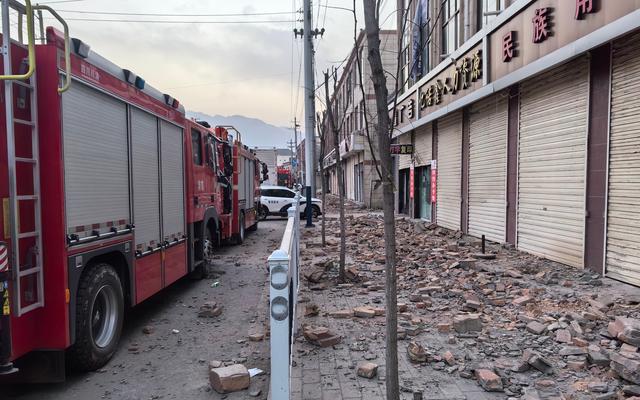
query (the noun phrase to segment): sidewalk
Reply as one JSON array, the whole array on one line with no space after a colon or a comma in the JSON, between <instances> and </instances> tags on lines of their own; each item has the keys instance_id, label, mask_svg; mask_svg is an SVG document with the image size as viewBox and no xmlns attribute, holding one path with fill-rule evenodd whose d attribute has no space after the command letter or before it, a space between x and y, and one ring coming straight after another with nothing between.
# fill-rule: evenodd
<instances>
[{"instance_id":1,"label":"sidewalk","mask_svg":"<svg viewBox=\"0 0 640 400\"><path fill-rule=\"evenodd\" d=\"M473 260L469 257L480 250L476 239L426 225L422 222L399 219L397 223L398 237L398 301L402 310L398 319L401 339L398 343L401 399L503 399L510 398L543 399L614 399L631 383L620 378L619 373L640 384L640 357L635 346L612 337L608 324L619 316L635 318L639 316L640 289L493 244L487 244L487 253L496 253L496 260ZM316 400L361 399L371 400L384 399L385 387L384 247L382 241L382 219L377 213L347 217L347 268L351 268L353 283L337 284L338 237L338 220L327 221L328 246L324 249L319 246L320 226L303 232L301 285L298 308L299 333L294 344L294 366L292 374L292 399ZM339 336L342 342L328 347L318 347L314 334L327 332L319 328L328 328L327 336ZM366 362L378 364L377 376L367 379L357 375L358 366ZM623 364L610 363L610 356ZM627 387L628 394L636 389Z\"/></svg>"}]
</instances>

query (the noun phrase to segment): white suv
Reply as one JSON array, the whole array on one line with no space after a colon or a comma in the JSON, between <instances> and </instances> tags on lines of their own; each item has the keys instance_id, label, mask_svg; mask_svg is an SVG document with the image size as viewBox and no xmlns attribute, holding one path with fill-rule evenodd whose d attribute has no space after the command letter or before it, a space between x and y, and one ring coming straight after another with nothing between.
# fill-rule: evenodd
<instances>
[{"instance_id":1,"label":"white suv","mask_svg":"<svg viewBox=\"0 0 640 400\"><path fill-rule=\"evenodd\" d=\"M287 211L295 200L296 192L284 186L271 186L263 185L261 188L261 200L260 219L266 219L269 215L287 216ZM322 201L316 198L312 198L312 212L314 219L321 215L322 205ZM306 210L306 201L304 195L300 200L301 209L303 214Z\"/></svg>"}]
</instances>

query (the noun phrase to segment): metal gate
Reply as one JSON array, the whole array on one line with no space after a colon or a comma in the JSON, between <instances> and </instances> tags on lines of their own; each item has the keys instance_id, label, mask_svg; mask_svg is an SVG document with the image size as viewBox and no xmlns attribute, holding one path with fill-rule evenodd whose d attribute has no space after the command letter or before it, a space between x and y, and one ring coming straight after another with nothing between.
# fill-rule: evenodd
<instances>
[{"instance_id":1,"label":"metal gate","mask_svg":"<svg viewBox=\"0 0 640 400\"><path fill-rule=\"evenodd\" d=\"M508 111L508 99L507 94L499 94L490 98L477 103L472 106L470 115L469 160L469 234L478 237L485 235L487 239L500 243L505 240L506 200L507 127Z\"/></svg>"},{"instance_id":2,"label":"metal gate","mask_svg":"<svg viewBox=\"0 0 640 400\"><path fill-rule=\"evenodd\" d=\"M398 155L398 169L400 170L404 169L409 168L412 162L412 155ZM397 140L398 144L411 144L411 133L406 133L405 135L399 136Z\"/></svg>"},{"instance_id":3,"label":"metal gate","mask_svg":"<svg viewBox=\"0 0 640 400\"><path fill-rule=\"evenodd\" d=\"M586 153L589 79L587 57L582 57L524 83L521 87L518 194L517 246L522 250L576 267L582 267L584 250Z\"/></svg>"},{"instance_id":4,"label":"metal gate","mask_svg":"<svg viewBox=\"0 0 640 400\"><path fill-rule=\"evenodd\" d=\"M612 86L611 95L611 116L609 162L607 228L606 259L606 275L640 286L640 98L638 94L640 90L640 33L614 43L613 52Z\"/></svg>"},{"instance_id":5,"label":"metal gate","mask_svg":"<svg viewBox=\"0 0 640 400\"><path fill-rule=\"evenodd\" d=\"M417 167L430 165L432 157L432 125L433 124L429 123L415 130L415 147L414 152L415 164Z\"/></svg>"},{"instance_id":6,"label":"metal gate","mask_svg":"<svg viewBox=\"0 0 640 400\"><path fill-rule=\"evenodd\" d=\"M462 119L459 111L438 121L438 147L437 178L437 224L446 228L459 231L461 223L461 181L462 159Z\"/></svg>"}]
</instances>

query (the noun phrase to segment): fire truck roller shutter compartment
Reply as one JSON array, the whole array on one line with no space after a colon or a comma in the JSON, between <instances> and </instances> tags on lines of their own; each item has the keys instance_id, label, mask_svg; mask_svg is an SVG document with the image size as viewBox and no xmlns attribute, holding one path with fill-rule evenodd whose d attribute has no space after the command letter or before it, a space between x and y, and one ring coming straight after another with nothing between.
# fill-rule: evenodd
<instances>
[{"instance_id":1,"label":"fire truck roller shutter compartment","mask_svg":"<svg viewBox=\"0 0 640 400\"><path fill-rule=\"evenodd\" d=\"M123 230L130 223L127 122L126 104L78 82L62 95L65 184L65 197L67 233L83 237L90 236L98 224L100 233L108 232L113 226Z\"/></svg>"},{"instance_id":2,"label":"fire truck roller shutter compartment","mask_svg":"<svg viewBox=\"0 0 640 400\"><path fill-rule=\"evenodd\" d=\"M161 244L160 229L159 168L158 125L157 118L137 108L131 108L133 184L134 202L135 246L138 251L145 252L150 249L155 249Z\"/></svg>"},{"instance_id":3,"label":"fire truck roller shutter compartment","mask_svg":"<svg viewBox=\"0 0 640 400\"><path fill-rule=\"evenodd\" d=\"M238 195L239 205L240 209L244 209L247 205L246 198L247 198L246 193L247 190L246 185L246 175L247 177L246 168L246 159L240 154L238 154L237 163L239 168L238 175L239 173L238 180Z\"/></svg>"},{"instance_id":4,"label":"fire truck roller shutter compartment","mask_svg":"<svg viewBox=\"0 0 640 400\"><path fill-rule=\"evenodd\" d=\"M185 232L184 192L183 133L182 129L165 121L161 121L161 146L162 180L163 236L163 240L171 242L182 238Z\"/></svg>"},{"instance_id":5,"label":"fire truck roller shutter compartment","mask_svg":"<svg viewBox=\"0 0 640 400\"><path fill-rule=\"evenodd\" d=\"M186 258L185 225L184 166L183 132L182 128L162 120L160 124L162 204L162 235L167 247L163 261L164 288L174 282L187 272Z\"/></svg>"}]
</instances>

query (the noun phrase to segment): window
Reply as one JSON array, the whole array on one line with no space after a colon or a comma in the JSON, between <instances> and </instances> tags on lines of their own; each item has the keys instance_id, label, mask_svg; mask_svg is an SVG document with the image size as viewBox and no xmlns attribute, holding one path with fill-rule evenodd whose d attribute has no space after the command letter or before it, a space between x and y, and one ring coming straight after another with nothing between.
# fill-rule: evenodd
<instances>
[{"instance_id":1,"label":"window","mask_svg":"<svg viewBox=\"0 0 640 400\"><path fill-rule=\"evenodd\" d=\"M206 140L206 150L205 152L207 165L214 169L217 167L217 163L216 144L215 138L209 133Z\"/></svg>"},{"instance_id":2,"label":"window","mask_svg":"<svg viewBox=\"0 0 640 400\"><path fill-rule=\"evenodd\" d=\"M444 0L442 4L443 9L442 46L442 55L450 55L458 46L459 42L460 20L460 6L459 4L460 0Z\"/></svg>"},{"instance_id":3,"label":"window","mask_svg":"<svg viewBox=\"0 0 640 400\"><path fill-rule=\"evenodd\" d=\"M202 141L201 134L197 129L192 129L191 133L192 153L193 163L196 165L202 165Z\"/></svg>"},{"instance_id":4,"label":"window","mask_svg":"<svg viewBox=\"0 0 640 400\"><path fill-rule=\"evenodd\" d=\"M295 192L285 189L276 189L273 197L288 198L294 198L295 196Z\"/></svg>"},{"instance_id":5,"label":"window","mask_svg":"<svg viewBox=\"0 0 640 400\"><path fill-rule=\"evenodd\" d=\"M479 19L478 26L481 28L485 26L501 12L504 8L504 0L479 0L479 4L478 8L479 12Z\"/></svg>"}]
</instances>

